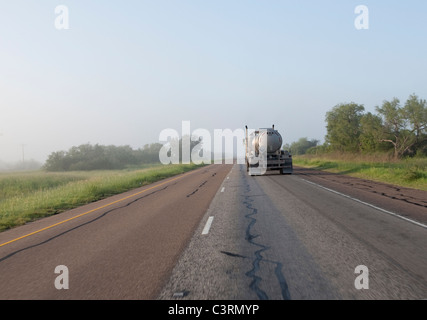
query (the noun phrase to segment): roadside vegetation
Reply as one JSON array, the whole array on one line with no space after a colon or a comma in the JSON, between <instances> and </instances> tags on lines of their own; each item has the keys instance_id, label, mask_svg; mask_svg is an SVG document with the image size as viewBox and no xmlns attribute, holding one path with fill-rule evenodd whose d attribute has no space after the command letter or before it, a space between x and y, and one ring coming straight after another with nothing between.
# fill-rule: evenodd
<instances>
[{"instance_id":1,"label":"roadside vegetation","mask_svg":"<svg viewBox=\"0 0 427 320\"><path fill-rule=\"evenodd\" d=\"M403 105L397 97L389 101L384 100L381 106L375 107L376 113L366 112L364 106L356 103L346 103L338 104L325 114L325 119L327 132L324 145L319 140L304 138L284 147L289 149L294 156L294 165L299 166L309 167L393 184L408 187L427 190L427 102L412 93Z\"/></svg>"},{"instance_id":2,"label":"roadside vegetation","mask_svg":"<svg viewBox=\"0 0 427 320\"><path fill-rule=\"evenodd\" d=\"M423 190L427 191L427 158L409 158L398 160L392 160L382 159L381 155L363 156L346 153L342 154L333 154L315 155L309 155L295 156L293 159L294 165L309 168L347 175L365 179L387 183L399 186Z\"/></svg>"},{"instance_id":3,"label":"roadside vegetation","mask_svg":"<svg viewBox=\"0 0 427 320\"><path fill-rule=\"evenodd\" d=\"M147 164L121 170L109 170L58 172L37 171L10 173L0 173L0 232L8 229L44 217L52 215L117 194L195 169L201 167L193 164L187 165L175 165Z\"/></svg>"}]
</instances>

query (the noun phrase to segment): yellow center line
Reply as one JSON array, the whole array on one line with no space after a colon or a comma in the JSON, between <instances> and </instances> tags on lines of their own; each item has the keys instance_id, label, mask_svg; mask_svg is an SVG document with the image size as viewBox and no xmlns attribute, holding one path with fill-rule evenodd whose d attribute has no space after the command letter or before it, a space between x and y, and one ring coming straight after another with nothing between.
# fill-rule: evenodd
<instances>
[{"instance_id":1,"label":"yellow center line","mask_svg":"<svg viewBox=\"0 0 427 320\"><path fill-rule=\"evenodd\" d=\"M126 200L158 187L163 185L180 179L189 174L194 172L195 170L186 173L178 177L171 179L148 188L136 193L110 203L88 211L73 217L51 225L46 227L30 233L14 239L4 243L0 244L0 248L1 247L25 238L41 232L52 228L83 216L105 208Z\"/></svg>"}]
</instances>

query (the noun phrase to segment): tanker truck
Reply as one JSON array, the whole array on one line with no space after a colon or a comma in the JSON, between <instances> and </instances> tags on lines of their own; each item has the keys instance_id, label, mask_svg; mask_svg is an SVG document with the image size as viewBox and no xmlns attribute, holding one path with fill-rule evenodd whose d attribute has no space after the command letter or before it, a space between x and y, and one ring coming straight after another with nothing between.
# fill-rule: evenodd
<instances>
[{"instance_id":1,"label":"tanker truck","mask_svg":"<svg viewBox=\"0 0 427 320\"><path fill-rule=\"evenodd\" d=\"M275 129L273 124L272 128L261 128L250 133L249 133L247 125L246 127L245 148L246 146L245 154L246 168L249 175L260 175L264 174L268 171L272 171L276 170L280 172L280 174L292 174L293 170L292 156L289 152L281 149L282 145L282 137L279 132Z\"/></svg>"}]
</instances>

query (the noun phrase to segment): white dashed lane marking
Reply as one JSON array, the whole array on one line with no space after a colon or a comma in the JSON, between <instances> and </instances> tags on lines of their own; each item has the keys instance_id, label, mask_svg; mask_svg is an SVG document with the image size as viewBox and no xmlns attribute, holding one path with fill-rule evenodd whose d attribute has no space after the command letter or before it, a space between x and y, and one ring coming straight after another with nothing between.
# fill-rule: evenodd
<instances>
[{"instance_id":1,"label":"white dashed lane marking","mask_svg":"<svg viewBox=\"0 0 427 320\"><path fill-rule=\"evenodd\" d=\"M212 216L210 217L209 217L204 228L202 232L202 235L206 235L208 234L212 224L214 217Z\"/></svg>"}]
</instances>

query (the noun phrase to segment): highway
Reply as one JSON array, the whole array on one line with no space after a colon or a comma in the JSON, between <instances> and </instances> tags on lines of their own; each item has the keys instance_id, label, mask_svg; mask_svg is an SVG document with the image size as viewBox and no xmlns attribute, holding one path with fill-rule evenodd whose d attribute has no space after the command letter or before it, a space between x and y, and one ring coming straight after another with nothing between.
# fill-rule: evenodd
<instances>
[{"instance_id":1,"label":"highway","mask_svg":"<svg viewBox=\"0 0 427 320\"><path fill-rule=\"evenodd\" d=\"M206 211L219 186L230 170L230 166L209 166L109 198L66 212L0 233L0 299L104 299L154 299L167 279L180 254L185 247ZM56 266L66 266L68 270L68 289L57 289L55 282L57 278L65 276L64 272L55 273Z\"/></svg>"},{"instance_id":2,"label":"highway","mask_svg":"<svg viewBox=\"0 0 427 320\"><path fill-rule=\"evenodd\" d=\"M393 189L401 195L389 197L389 187L364 180L347 178L340 182L340 176L296 168L293 175L269 174L250 178L242 165L212 165L20 227L0 233L0 299L102 299L231 300L380 299L427 299L427 193ZM54 272L57 266L66 266L68 270L69 289L59 289L54 285L59 274ZM355 270L363 265L369 273L362 273ZM363 282L364 288L356 287Z\"/></svg>"},{"instance_id":3,"label":"highway","mask_svg":"<svg viewBox=\"0 0 427 320\"><path fill-rule=\"evenodd\" d=\"M297 170L293 176L282 176L272 173L266 176L249 177L243 167L235 166L218 193L205 217L215 217L208 235L201 235L201 226L177 265L169 282L159 297L167 299L182 291L185 299L421 299L427 298L427 229L326 189L308 180L313 178L307 171ZM367 266L369 273L369 289L359 290L355 288L355 268L361 265Z\"/></svg>"}]
</instances>

